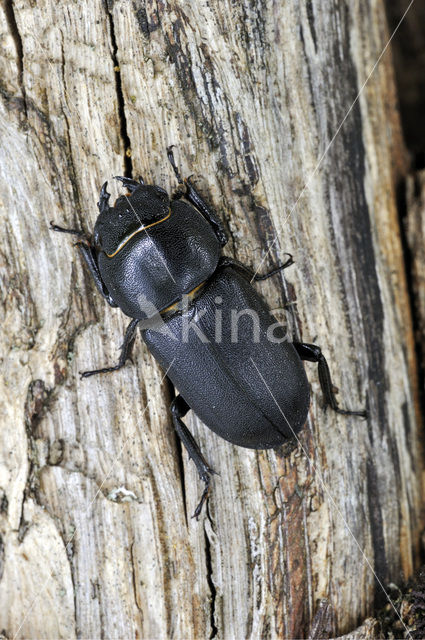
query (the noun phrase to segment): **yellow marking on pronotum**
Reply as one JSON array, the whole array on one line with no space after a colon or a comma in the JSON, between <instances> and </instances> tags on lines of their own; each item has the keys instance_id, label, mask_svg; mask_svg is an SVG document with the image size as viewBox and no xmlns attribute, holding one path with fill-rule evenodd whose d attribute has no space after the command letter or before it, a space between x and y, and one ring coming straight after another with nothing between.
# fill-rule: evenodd
<instances>
[{"instance_id":1,"label":"yellow marking on pronotum","mask_svg":"<svg viewBox=\"0 0 425 640\"><path fill-rule=\"evenodd\" d=\"M191 301L192 300L196 292L204 285L206 281L204 281L198 285L187 294L187 295ZM182 300L178 300L178 301L170 305L164 309L160 311L160 315L174 308L177 308L181 301Z\"/></svg>"},{"instance_id":2,"label":"yellow marking on pronotum","mask_svg":"<svg viewBox=\"0 0 425 640\"><path fill-rule=\"evenodd\" d=\"M144 226L140 228L135 231L122 242L118 247L114 253L105 255L110 258L114 257L135 235L168 219L171 215L171 210L170 208L168 214L163 218L159 220L148 225Z\"/></svg>"}]
</instances>

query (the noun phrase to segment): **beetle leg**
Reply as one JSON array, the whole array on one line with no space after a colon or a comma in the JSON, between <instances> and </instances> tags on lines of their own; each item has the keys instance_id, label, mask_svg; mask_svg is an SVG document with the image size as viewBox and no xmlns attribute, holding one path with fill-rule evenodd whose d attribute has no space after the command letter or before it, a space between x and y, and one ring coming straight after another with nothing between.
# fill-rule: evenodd
<instances>
[{"instance_id":1,"label":"beetle leg","mask_svg":"<svg viewBox=\"0 0 425 640\"><path fill-rule=\"evenodd\" d=\"M136 335L136 330L139 320L137 319L132 319L126 331L123 343L120 348L121 352L118 364L114 366L90 371L80 372L81 378L86 378L96 374L113 372L119 370L125 365L126 361L130 358Z\"/></svg>"},{"instance_id":2,"label":"beetle leg","mask_svg":"<svg viewBox=\"0 0 425 640\"><path fill-rule=\"evenodd\" d=\"M87 235L86 234L83 230L73 229L64 228L57 225L52 222L54 221L50 221L50 230L58 232L66 233L79 236L84 238L88 241L89 240Z\"/></svg>"},{"instance_id":3,"label":"beetle leg","mask_svg":"<svg viewBox=\"0 0 425 640\"><path fill-rule=\"evenodd\" d=\"M186 186L185 198L198 209L198 210L211 225L222 247L225 246L228 241L227 235L225 231L222 223L214 209L207 204L190 182L190 178L186 178L184 182Z\"/></svg>"},{"instance_id":4,"label":"beetle leg","mask_svg":"<svg viewBox=\"0 0 425 640\"><path fill-rule=\"evenodd\" d=\"M192 517L198 518L201 512L203 506L208 496L210 485L210 475L216 473L208 464L203 456L197 443L188 429L181 419L190 410L190 406L186 402L180 394L172 400L170 407L174 427L182 443L188 452L189 458L193 460L198 471L200 479L205 483L205 487L198 505Z\"/></svg>"},{"instance_id":5,"label":"beetle leg","mask_svg":"<svg viewBox=\"0 0 425 640\"><path fill-rule=\"evenodd\" d=\"M276 274L280 271L292 265L294 262L291 254L287 253L289 257L283 265L279 265L270 271L264 274L259 274L255 272L251 269L232 257L224 256L220 258L219 265L221 267L225 267L230 266L234 268L250 281L255 280L255 281L264 280Z\"/></svg>"},{"instance_id":6,"label":"beetle leg","mask_svg":"<svg viewBox=\"0 0 425 640\"><path fill-rule=\"evenodd\" d=\"M102 186L100 193L99 202L97 203L100 213L105 213L109 208L109 201L110 195L106 190L108 182L105 182Z\"/></svg>"},{"instance_id":7,"label":"beetle leg","mask_svg":"<svg viewBox=\"0 0 425 640\"><path fill-rule=\"evenodd\" d=\"M353 411L339 408L334 391L329 368L326 360L319 346L311 344L294 342L293 345L297 351L301 359L306 361L318 363L318 367L319 379L325 402L325 406L329 405L334 411L344 415L355 415L367 418L367 411Z\"/></svg>"},{"instance_id":8,"label":"beetle leg","mask_svg":"<svg viewBox=\"0 0 425 640\"><path fill-rule=\"evenodd\" d=\"M105 285L101 277L97 262L97 257L95 249L91 246L81 242L76 243L76 245L79 249L88 267L97 288L102 295L111 307L117 307L118 305L114 302Z\"/></svg>"},{"instance_id":9,"label":"beetle leg","mask_svg":"<svg viewBox=\"0 0 425 640\"><path fill-rule=\"evenodd\" d=\"M114 176L114 178L122 183L124 187L126 187L130 193L133 193L141 184L145 184L142 178L139 178L139 182L131 178L120 176Z\"/></svg>"},{"instance_id":10,"label":"beetle leg","mask_svg":"<svg viewBox=\"0 0 425 640\"><path fill-rule=\"evenodd\" d=\"M179 171L174 158L174 154L172 150L175 145L170 145L167 149L167 156L170 163L173 169L175 175L179 184L184 184L184 181Z\"/></svg>"},{"instance_id":11,"label":"beetle leg","mask_svg":"<svg viewBox=\"0 0 425 640\"><path fill-rule=\"evenodd\" d=\"M183 180L176 164L172 150L173 144L167 148L167 155L179 184L185 185L186 189L184 196L204 217L212 227L222 247L227 243L228 239L222 223L215 210L208 205L190 182L190 177ZM178 196L173 198L178 200Z\"/></svg>"},{"instance_id":12,"label":"beetle leg","mask_svg":"<svg viewBox=\"0 0 425 640\"><path fill-rule=\"evenodd\" d=\"M54 231L76 235L83 239L84 243L80 241L75 244L79 249L88 267L98 290L112 308L119 306L114 302L105 285L101 277L97 262L97 255L95 250L92 246L90 237L86 235L84 231L73 229L68 229L55 225L51 220L50 225L50 229Z\"/></svg>"},{"instance_id":13,"label":"beetle leg","mask_svg":"<svg viewBox=\"0 0 425 640\"><path fill-rule=\"evenodd\" d=\"M282 270L294 264L294 261L292 255L288 253L284 254L289 256L287 260L282 265L278 265L268 272L261 274L255 273L253 277L254 281L259 281L264 280L276 274Z\"/></svg>"},{"instance_id":14,"label":"beetle leg","mask_svg":"<svg viewBox=\"0 0 425 640\"><path fill-rule=\"evenodd\" d=\"M171 200L173 201L178 200L185 196L185 192L182 189L178 188L173 192L171 196Z\"/></svg>"}]
</instances>

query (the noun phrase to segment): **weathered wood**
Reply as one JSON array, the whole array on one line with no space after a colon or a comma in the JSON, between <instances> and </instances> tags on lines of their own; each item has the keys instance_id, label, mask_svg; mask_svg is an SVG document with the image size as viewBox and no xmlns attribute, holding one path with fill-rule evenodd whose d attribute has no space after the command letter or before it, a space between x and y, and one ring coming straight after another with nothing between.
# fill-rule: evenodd
<instances>
[{"instance_id":1,"label":"weathered wood","mask_svg":"<svg viewBox=\"0 0 425 640\"><path fill-rule=\"evenodd\" d=\"M347 633L363 621L383 595L373 570L383 585L410 574L418 559L423 464L418 439L415 356L396 206L395 185L404 163L390 56L386 53L352 110L352 104L388 39L382 1L300 3L151 0L144 2L81 2L8 0L1 9L2 62L0 132L2 324L0 513L0 628L10 637L266 638L306 637L319 597L332 602L332 634ZM51 234L48 221L93 229L99 188L103 181L126 170L171 189L176 184L164 150L172 142L184 174L195 173L198 186L220 212L231 238L227 252L253 267L272 265L289 250L297 261L284 280L264 283L260 289L273 309L291 303L287 311L295 336L319 343L330 360L341 403L360 408L368 398L369 422L323 412L316 368L307 364L313 395L309 420L292 455L236 448L213 435L192 415L186 420L217 473L206 513L198 523L190 519L201 489L194 468L176 442L168 410L171 395L162 372L141 344L135 351L134 365L110 377L79 380L78 371L116 359L126 322L119 310L109 310L96 292L70 239Z\"/></svg>"},{"instance_id":2,"label":"weathered wood","mask_svg":"<svg viewBox=\"0 0 425 640\"><path fill-rule=\"evenodd\" d=\"M379 626L376 620L371 618L367 618L363 624L352 632L343 636L339 636L338 640L369 640L380 637L379 630Z\"/></svg>"},{"instance_id":3,"label":"weathered wood","mask_svg":"<svg viewBox=\"0 0 425 640\"><path fill-rule=\"evenodd\" d=\"M406 185L406 225L407 239L410 252L411 283L415 308L416 330L416 339L421 361L422 371L425 372L425 351L424 347L425 341L425 171L421 170L409 176Z\"/></svg>"}]
</instances>

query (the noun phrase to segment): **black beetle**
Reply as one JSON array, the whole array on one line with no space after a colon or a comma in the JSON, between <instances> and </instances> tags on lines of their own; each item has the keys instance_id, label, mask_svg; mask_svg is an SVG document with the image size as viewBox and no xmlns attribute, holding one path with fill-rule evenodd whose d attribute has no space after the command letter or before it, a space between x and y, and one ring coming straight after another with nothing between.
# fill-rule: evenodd
<instances>
[{"instance_id":1,"label":"black beetle","mask_svg":"<svg viewBox=\"0 0 425 640\"><path fill-rule=\"evenodd\" d=\"M366 417L366 411L351 411L338 408L327 362L318 346L278 339L275 334L277 323L264 300L251 286L251 282L268 278L293 263L291 257L283 264L263 275L257 274L233 258L221 256L221 248L227 243L227 236L215 211L205 203L189 179L182 180L169 146L168 156L180 187L170 199L166 191L159 187L125 177L117 177L130 193L119 197L111 208L105 182L100 192L99 213L92 238L82 231L50 225L53 230L79 235L81 239L77 244L99 291L112 307L119 307L132 319L126 331L117 366L81 373L82 377L119 370L131 355L137 325L141 326L143 339L179 392L170 405L173 423L179 437L193 460L205 487L194 516L199 515L208 494L212 470L181 418L192 408L208 427L225 439L239 446L257 449L276 448L294 438L306 421L310 401L309 386L301 359L318 363L319 378L326 405L341 414ZM235 318L242 323L242 335L235 336ZM219 308L233 312L224 316L216 314ZM221 330L217 336L217 320ZM258 332L251 337L253 327Z\"/></svg>"}]
</instances>

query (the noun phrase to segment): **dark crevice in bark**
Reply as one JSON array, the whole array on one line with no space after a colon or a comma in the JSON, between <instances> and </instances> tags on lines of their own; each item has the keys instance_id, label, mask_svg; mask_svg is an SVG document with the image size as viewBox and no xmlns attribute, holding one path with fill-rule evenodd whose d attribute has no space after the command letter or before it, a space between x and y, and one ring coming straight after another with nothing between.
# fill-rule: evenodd
<instances>
[{"instance_id":1,"label":"dark crevice in bark","mask_svg":"<svg viewBox=\"0 0 425 640\"><path fill-rule=\"evenodd\" d=\"M134 546L135 542L134 540L130 546L131 565L132 575L132 579L134 598L135 605L139 612L141 616L141 622L143 622L143 612L138 602L137 597L137 592L138 592L136 580L136 575L134 559Z\"/></svg>"},{"instance_id":2,"label":"dark crevice in bark","mask_svg":"<svg viewBox=\"0 0 425 640\"><path fill-rule=\"evenodd\" d=\"M419 171L425 169L425 148L424 150L417 152L413 160L413 168L417 171Z\"/></svg>"},{"instance_id":3,"label":"dark crevice in bark","mask_svg":"<svg viewBox=\"0 0 425 640\"><path fill-rule=\"evenodd\" d=\"M218 629L215 622L216 604L216 597L217 595L216 588L212 579L213 572L212 565L211 550L211 546L210 541L206 532L205 533L205 551L207 574L207 580L211 595L210 613L211 633L209 637L211 640L218 636Z\"/></svg>"},{"instance_id":4,"label":"dark crevice in bark","mask_svg":"<svg viewBox=\"0 0 425 640\"><path fill-rule=\"evenodd\" d=\"M69 564L69 571L71 579L72 584L73 602L73 615L75 627L77 638L81 638L81 633L79 630L77 616L77 603L78 581L76 585L76 577L73 573L76 571L75 566L73 560L74 555L73 553L72 540L68 536L68 541L66 541L60 529L59 532L62 537L64 544L65 551Z\"/></svg>"},{"instance_id":5,"label":"dark crevice in bark","mask_svg":"<svg viewBox=\"0 0 425 640\"><path fill-rule=\"evenodd\" d=\"M418 364L419 394L419 399L421 411L421 415L425 416L425 347L421 339L421 321L416 303L416 296L414 288L414 258L408 241L407 234L408 211L406 197L406 181L404 178L397 186L397 207L399 219L400 237L402 246L404 263L407 276L406 281L410 313L412 319L413 331L415 342L416 360Z\"/></svg>"},{"instance_id":6,"label":"dark crevice in bark","mask_svg":"<svg viewBox=\"0 0 425 640\"><path fill-rule=\"evenodd\" d=\"M402 124L406 144L413 157L413 164L419 163L420 168L424 168L425 154L425 120L423 116L425 109L425 32L423 28L425 17L425 3L416 1L412 4L398 30L397 36L393 40L391 44ZM410 0L386 0L385 4L390 34L394 31L406 10L408 9Z\"/></svg>"},{"instance_id":7,"label":"dark crevice in bark","mask_svg":"<svg viewBox=\"0 0 425 640\"><path fill-rule=\"evenodd\" d=\"M5 548L2 536L0 535L0 582L1 580L3 575L5 562Z\"/></svg>"},{"instance_id":8,"label":"dark crevice in bark","mask_svg":"<svg viewBox=\"0 0 425 640\"><path fill-rule=\"evenodd\" d=\"M5 15L8 25L11 34L15 44L17 57L18 75L18 79L22 94L24 113L26 118L27 116L26 94L23 79L23 48L22 39L17 24L12 0L5 0L4 5Z\"/></svg>"},{"instance_id":9,"label":"dark crevice in bark","mask_svg":"<svg viewBox=\"0 0 425 640\"><path fill-rule=\"evenodd\" d=\"M85 210L82 206L78 184L79 184L76 167L73 156L72 149L72 141L73 139L69 114L72 120L72 111L76 111L71 102L71 110L69 107L65 98L71 94L67 91L65 70L66 58L64 48L64 35L61 30L61 69L60 67L62 82L62 105L61 112L64 118L65 126L62 148L64 153L65 165L68 170L69 179L68 183L70 186L75 205L75 210L79 212L84 222L86 217ZM67 108L70 113L67 113Z\"/></svg>"},{"instance_id":10,"label":"dark crevice in bark","mask_svg":"<svg viewBox=\"0 0 425 640\"><path fill-rule=\"evenodd\" d=\"M86 269L82 269L82 273L85 289L81 296L75 294L78 278L75 265L72 263L70 281L71 285L67 299L67 303L64 309L59 315L60 322L57 333L55 343L55 347L52 356L53 368L55 377L52 392L56 390L57 387L62 385L69 376L70 362L74 353L76 340L81 335L90 327L94 325L98 322L98 314L94 305L89 306L93 295L93 282ZM57 394L56 392L52 398L56 400Z\"/></svg>"},{"instance_id":11,"label":"dark crevice in bark","mask_svg":"<svg viewBox=\"0 0 425 640\"><path fill-rule=\"evenodd\" d=\"M307 0L306 5L307 18L308 20L310 31L314 46L315 52L317 55L318 48L317 39L317 35L315 25L315 18L312 0Z\"/></svg>"},{"instance_id":12,"label":"dark crevice in bark","mask_svg":"<svg viewBox=\"0 0 425 640\"><path fill-rule=\"evenodd\" d=\"M123 161L124 165L124 176L128 177L132 177L133 173L131 154L131 142L128 134L125 110L125 101L122 86L122 82L118 56L118 47L115 32L115 28L109 2L107 2L105 6L109 22L112 51L112 59L114 67L116 92L117 96L118 111L120 123L120 134L123 141L124 149L124 157Z\"/></svg>"},{"instance_id":13,"label":"dark crevice in bark","mask_svg":"<svg viewBox=\"0 0 425 640\"><path fill-rule=\"evenodd\" d=\"M29 385L26 399L24 412L28 446L27 445L29 467L21 504L21 509L19 526L18 531L18 540L21 544L25 536L31 525L24 517L25 504L28 497L31 496L37 504L42 505L39 494L39 478L38 473L40 468L39 463L37 449L35 442L37 438L37 427L45 412L49 404L51 393L51 389L47 388L43 380L33 380Z\"/></svg>"},{"instance_id":14,"label":"dark crevice in bark","mask_svg":"<svg viewBox=\"0 0 425 640\"><path fill-rule=\"evenodd\" d=\"M370 430L368 447L370 452L367 458L367 504L373 555L373 566L375 577L374 607L382 606L383 596L379 582L388 583L398 572L398 561L394 560L386 535L384 515L382 511L381 492L385 484L377 470L378 462L376 457L384 441L392 467L397 468L398 461L394 456L388 424L388 402L386 386L387 380L384 333L386 312L384 299L380 286L380 269L373 241L373 225L365 185L367 181L366 167L367 151L364 145L362 112L356 97L359 91L357 71L351 50L351 30L348 6L344 5L338 17L340 21L341 39L330 52L326 92L323 98L328 107L323 113L321 129L328 132L323 139L323 146L327 145L325 162L322 167L326 197L331 204L329 218L329 241L337 262L337 277L344 300L357 300L361 302L352 314L347 305L342 322L347 322L347 336L351 353L359 353L368 380L366 403L377 430ZM397 475L393 490L398 499L402 494ZM349 167L349 171L334 170L339 166ZM360 335L353 324L358 322L362 330ZM361 384L360 375L357 384L359 394ZM339 203L337 194L344 194ZM360 346L355 340L356 335L360 341Z\"/></svg>"},{"instance_id":15,"label":"dark crevice in bark","mask_svg":"<svg viewBox=\"0 0 425 640\"><path fill-rule=\"evenodd\" d=\"M416 2L410 8L400 26L398 36L392 41L392 50L401 120L405 143L410 154L411 163L410 170L415 173L425 167L425 121L423 115L425 107L425 38L422 26L425 18L425 4ZM425 410L425 349L421 339L421 319L418 314L414 284L414 260L407 236L408 211L406 197L406 180L402 179L397 186L397 201L404 261L407 275L406 279L415 339L415 346L418 365L420 403L422 416ZM390 33L396 27L408 6L408 0L385 0L386 9Z\"/></svg>"},{"instance_id":16,"label":"dark crevice in bark","mask_svg":"<svg viewBox=\"0 0 425 640\"><path fill-rule=\"evenodd\" d=\"M8 511L9 503L5 490L0 488L0 515L3 514L7 515Z\"/></svg>"},{"instance_id":17,"label":"dark crevice in bark","mask_svg":"<svg viewBox=\"0 0 425 640\"><path fill-rule=\"evenodd\" d=\"M189 20L181 8L174 4L173 8L176 17L172 25L172 31L170 35L164 30L165 47L171 65L174 65L177 81L180 86L185 103L199 131L199 136L205 140L212 151L220 147L220 139L217 134L221 124L215 127L215 111L213 105L211 108L211 96L209 86L205 87L210 113L208 114L205 107L199 97L195 80L192 57L188 54L187 49L184 45L187 39L186 26ZM203 77L211 66L209 56L203 63L202 71ZM210 77L215 78L213 71ZM161 17L158 13L158 23Z\"/></svg>"}]
</instances>

